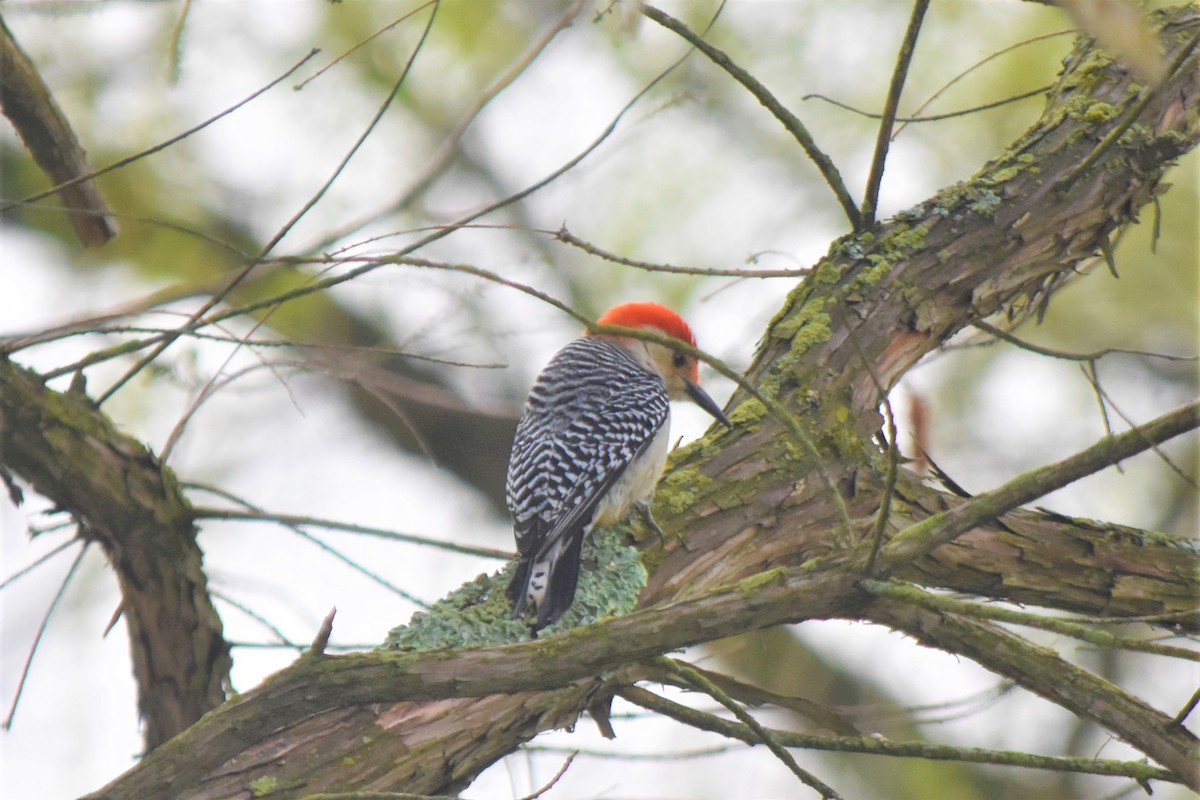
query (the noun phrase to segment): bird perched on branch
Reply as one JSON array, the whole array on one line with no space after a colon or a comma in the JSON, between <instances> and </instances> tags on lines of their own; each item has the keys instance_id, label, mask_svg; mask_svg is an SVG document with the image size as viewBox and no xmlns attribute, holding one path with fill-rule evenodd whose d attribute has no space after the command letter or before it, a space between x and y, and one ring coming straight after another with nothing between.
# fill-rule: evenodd
<instances>
[{"instance_id":1,"label":"bird perched on branch","mask_svg":"<svg viewBox=\"0 0 1200 800\"><path fill-rule=\"evenodd\" d=\"M574 602L579 574L582 542L593 527L618 523L639 509L652 524L648 506L664 466L669 446L670 399L690 399L728 428L732 424L698 382L698 362L693 355L632 335L593 333L569 343L553 357L534 382L516 432L507 475L506 500L513 517L519 562L508 592L516 619L533 609L536 613L534 632L557 621ZM656 303L628 303L612 308L598 319L599 325L640 329L667 335L695 349L697 341L687 323L674 312Z\"/></svg>"}]
</instances>

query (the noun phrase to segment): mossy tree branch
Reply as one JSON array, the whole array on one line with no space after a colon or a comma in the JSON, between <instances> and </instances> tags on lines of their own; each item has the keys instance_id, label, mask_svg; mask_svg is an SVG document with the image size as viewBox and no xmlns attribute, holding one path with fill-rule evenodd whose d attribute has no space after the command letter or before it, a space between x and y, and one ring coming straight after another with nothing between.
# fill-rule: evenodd
<instances>
[{"instance_id":1,"label":"mossy tree branch","mask_svg":"<svg viewBox=\"0 0 1200 800\"><path fill-rule=\"evenodd\" d=\"M867 618L908 634L925 644L968 658L993 671L1010 678L1025 688L1083 717L1096 721L1168 768L1193 790L1200 791L1200 764L1195 757L1200 743L1194 735L1166 715L1108 682L1064 660L1053 651L1033 644L990 623L937 610L922 601L919 590L910 590L914 596L908 601L885 599L872 604L864 613Z\"/></svg>"},{"instance_id":2,"label":"mossy tree branch","mask_svg":"<svg viewBox=\"0 0 1200 800\"><path fill-rule=\"evenodd\" d=\"M129 630L131 653L148 750L168 740L224 701L231 662L220 619L211 603L191 511L173 476L141 443L123 434L79 392L57 392L46 387L38 376L0 356L0 462L78 520L83 536L100 544L120 581L123 613Z\"/></svg>"},{"instance_id":3,"label":"mossy tree branch","mask_svg":"<svg viewBox=\"0 0 1200 800\"><path fill-rule=\"evenodd\" d=\"M658 654L760 628L818 618L865 618L883 622L890 605L869 599L878 583L868 581L863 591L861 567L871 543L865 541L855 549L793 568L768 570L734 584L563 633L550 639L487 649L449 649L395 654L377 653L325 658L309 654L262 686L222 706L189 731L150 754L126 776L92 798L134 795L143 798L234 796L245 779L245 769L225 769L246 759L267 769L263 776L289 775L285 784L341 786L349 774L337 759L360 747L357 737L334 744L327 735L316 744L324 763L302 762L303 774L294 773L295 753L286 743L305 736L303 728L332 726L334 737L369 727L372 738L398 720L470 717L483 728L465 739L480 742L469 758L483 761L529 740L538 730L572 724L580 712L622 687L648 677L638 663ZM1080 714L1104 723L1168 767L1190 785L1200 786L1200 776L1182 769L1189 734L1180 727L1177 735L1163 726L1171 721L1111 686L1114 696L1079 707L1080 698L1108 685L1008 633L996 652L976 658L988 636L1001 636L1000 630L983 622L962 652ZM352 776L370 786L376 777L404 787L425 779L429 753L407 750L403 727L394 734L403 754L390 751L374 767L387 769L378 777L364 764L357 764ZM420 735L426 744L463 739L464 728L452 724L436 734L424 728ZM497 733L491 726L501 709L526 721ZM1057 676L1072 669L1079 691L1056 689ZM474 773L466 770L466 782L439 783L440 791L460 790ZM1172 428L1154 422L1145 428L1160 437L1171 434ZM491 710L479 717L470 697L477 697ZM1155 438L1140 430L1141 448L1153 446ZM202 787L205 793L179 793L180 785ZM1059 465L1045 468L1051 486ZM502 597L504 580L498 579L493 591ZM500 609L500 622L508 624L506 608ZM468 756L460 753L453 761L461 766ZM916 627L896 625L897 629L913 632ZM1022 485L1037 474L1020 477Z\"/></svg>"}]
</instances>

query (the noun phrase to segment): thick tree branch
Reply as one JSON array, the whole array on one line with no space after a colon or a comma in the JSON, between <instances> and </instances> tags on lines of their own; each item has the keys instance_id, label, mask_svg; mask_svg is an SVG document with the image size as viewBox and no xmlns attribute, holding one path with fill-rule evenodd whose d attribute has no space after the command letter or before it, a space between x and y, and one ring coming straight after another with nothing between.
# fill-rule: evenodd
<instances>
[{"instance_id":1,"label":"thick tree branch","mask_svg":"<svg viewBox=\"0 0 1200 800\"><path fill-rule=\"evenodd\" d=\"M874 515L883 463L871 437L879 426L880 385L890 387L911 366L961 329L995 312L1018 313L1040 303L1100 252L1108 237L1161 191L1162 170L1200 139L1200 68L1190 38L1200 23L1190 7L1163 24L1169 59L1188 53L1133 126L1092 171L1077 177L1068 196L1056 194L1055 182L1089 154L1139 95L1131 74L1085 41L1075 47L1038 123L1003 156L966 184L955 186L891 221L875 234L844 240L801 282L771 324L746 378L806 421L823 456L821 467L840 487L855 519ZM831 550L827 534L837 517L824 480L815 480L812 461L791 447L783 427L755 400L739 392L730 403L736 428L676 454L655 510L665 529L683 536L672 540L644 595L647 601L738 579L777 563L791 563Z\"/></svg>"},{"instance_id":2,"label":"thick tree branch","mask_svg":"<svg viewBox=\"0 0 1200 800\"><path fill-rule=\"evenodd\" d=\"M171 472L138 442L120 433L80 392L60 393L46 388L37 376L0 356L0 462L80 521L83 535L101 544L120 582L123 614L127 624L148 750L169 739L224 701L230 666L229 648L223 637L221 623L209 597L190 509Z\"/></svg>"},{"instance_id":3,"label":"thick tree branch","mask_svg":"<svg viewBox=\"0 0 1200 800\"><path fill-rule=\"evenodd\" d=\"M880 553L879 565L886 570L928 553L936 547L949 543L962 534L1019 506L1033 501L1108 466L1115 464L1175 436L1200 426L1200 401L1182 407L1127 432L1104 439L1079 453L1050 466L1037 468L1014 478L996 490L978 495L910 526L896 534Z\"/></svg>"},{"instance_id":4,"label":"thick tree branch","mask_svg":"<svg viewBox=\"0 0 1200 800\"><path fill-rule=\"evenodd\" d=\"M1003 521L975 529L896 571L897 576L929 587L1096 616L1124 617L1159 616L1159 624L1200 633L1200 609L1196 608L1200 590L1200 548L1195 540L1032 510L1018 510L1005 515ZM944 506L945 500L915 481L905 488L905 514L918 517Z\"/></svg>"},{"instance_id":5,"label":"thick tree branch","mask_svg":"<svg viewBox=\"0 0 1200 800\"><path fill-rule=\"evenodd\" d=\"M868 618L909 634L923 643L958 655L962 655L1083 717L1098 722L1172 771L1194 790L1200 791L1200 762L1195 758L1200 741L1170 717L1122 691L1114 685L1064 660L1051 650L1037 646L990 623L958 617L919 605L881 599L865 611Z\"/></svg>"},{"instance_id":6,"label":"thick tree branch","mask_svg":"<svg viewBox=\"0 0 1200 800\"><path fill-rule=\"evenodd\" d=\"M318 658L305 656L255 689L231 699L184 734L147 755L133 770L89 798L137 797L141 800L232 796L247 779L240 764L254 763L255 774L270 774L282 781L337 780L320 766L302 761L284 743L302 739L331 725L349 736L338 746L359 749L364 729L373 737L397 725L395 749L384 749L378 762L360 763L355 774L362 780L378 765L386 779L363 788L404 787L410 791L454 791L466 784L446 783L439 769L429 773L428 752L458 751L455 763L465 765L506 753L544 728L571 724L614 674L619 686L636 680L640 673L623 668L669 651L757 628L817 617L854 616L856 605L867 599L854 588L858 577L830 568L820 572L779 570L704 596L565 631L549 645L541 640L493 648L399 653L377 652ZM422 749L412 750L414 731L404 726L418 719L452 719L455 723L417 733ZM332 767L348 753L326 739L318 746ZM462 698L482 698L486 713ZM521 708L519 721L511 718Z\"/></svg>"}]
</instances>

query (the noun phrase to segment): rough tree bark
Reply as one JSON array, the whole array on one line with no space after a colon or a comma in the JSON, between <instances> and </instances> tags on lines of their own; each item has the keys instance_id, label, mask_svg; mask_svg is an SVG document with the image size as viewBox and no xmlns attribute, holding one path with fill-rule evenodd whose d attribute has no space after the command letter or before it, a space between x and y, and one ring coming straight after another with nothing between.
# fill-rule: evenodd
<instances>
[{"instance_id":1,"label":"rough tree bark","mask_svg":"<svg viewBox=\"0 0 1200 800\"><path fill-rule=\"evenodd\" d=\"M100 545L118 577L122 598L120 611L126 621L147 748L158 747L224 701L231 663L219 616L211 603L191 509L173 476L142 444L120 433L80 392L57 393L46 388L36 375L11 363L0 353L0 465L14 471L60 508L68 509L79 524L79 537Z\"/></svg>"},{"instance_id":2,"label":"rough tree bark","mask_svg":"<svg viewBox=\"0 0 1200 800\"><path fill-rule=\"evenodd\" d=\"M257 688L230 700L91 797L198 798L280 796L335 790L449 793L465 787L484 768L542 731L572 725L585 709L601 715L607 698L654 671L646 660L672 649L783 622L839 617L876 621L977 661L1078 714L1101 722L1193 788L1200 788L1193 735L1168 717L993 625L871 594L863 579L892 576L918 584L1054 608L1119 616L1186 612L1177 623L1195 631L1200 554L1192 541L1002 506L963 532L952 523L985 505L901 476L892 492L887 545L869 576L870 531L886 493L887 458L875 442L882 394L912 365L964 328L991 315L1028 313L1107 248L1109 237L1163 190L1163 171L1200 139L1199 13L1192 7L1158 17L1172 72L1160 87L1148 89L1086 39L1078 43L1034 128L975 176L875 229L842 239L796 288L772 323L746 377L770 406L740 390L730 404L735 430L717 432L674 454L654 509L668 540L643 556L651 575L636 612L545 640L488 649L304 657ZM1199 425L1194 405L1149 430L1113 440L1131 453ZM4 451L40 445L14 436L7 404L0 419ZM1044 493L1050 487L1035 476L1018 488ZM147 565L114 557L117 572ZM38 489L57 498L52 474ZM123 591L145 576L122 574Z\"/></svg>"}]
</instances>

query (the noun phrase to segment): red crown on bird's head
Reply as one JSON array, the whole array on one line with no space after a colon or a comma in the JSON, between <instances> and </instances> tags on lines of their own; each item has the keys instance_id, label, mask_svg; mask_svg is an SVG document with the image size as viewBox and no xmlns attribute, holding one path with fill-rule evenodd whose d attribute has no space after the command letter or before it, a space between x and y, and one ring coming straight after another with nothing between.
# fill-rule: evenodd
<instances>
[{"instance_id":1,"label":"red crown on bird's head","mask_svg":"<svg viewBox=\"0 0 1200 800\"><path fill-rule=\"evenodd\" d=\"M655 328L666 334L682 341L692 347L696 347L696 339L688 324L676 313L662 305L651 302L635 302L622 304L609 309L597 320L597 324L636 328Z\"/></svg>"}]
</instances>

